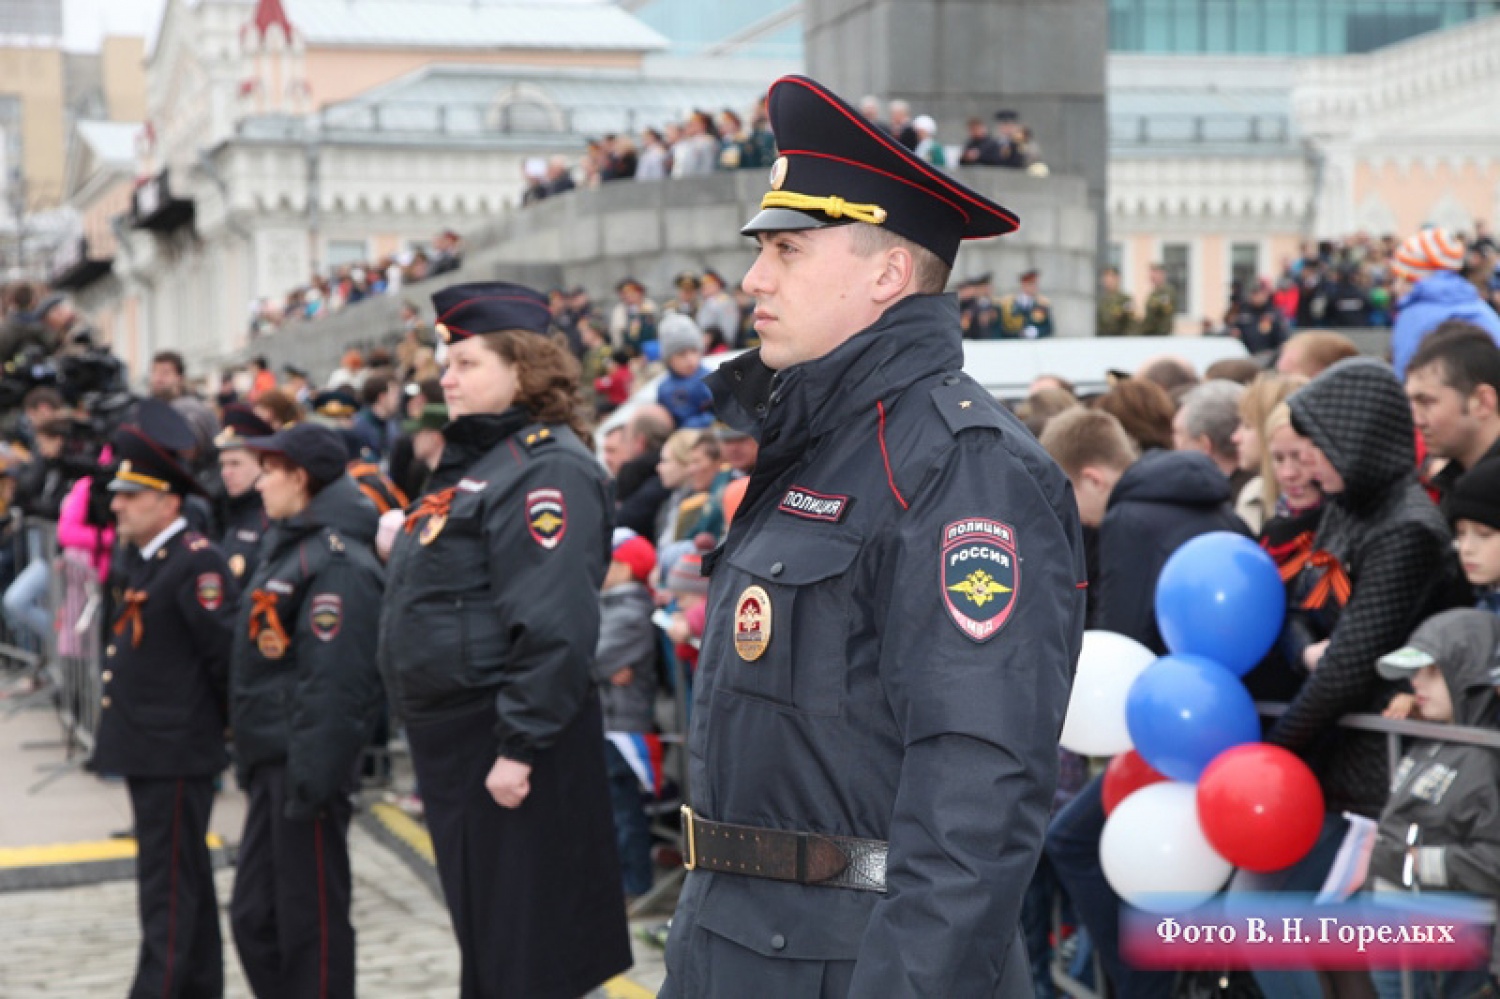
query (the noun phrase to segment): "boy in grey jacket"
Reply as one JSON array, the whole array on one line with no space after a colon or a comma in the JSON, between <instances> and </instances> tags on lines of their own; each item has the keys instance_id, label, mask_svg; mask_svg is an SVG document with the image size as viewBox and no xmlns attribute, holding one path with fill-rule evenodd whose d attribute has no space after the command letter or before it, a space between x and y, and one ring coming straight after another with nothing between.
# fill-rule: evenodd
<instances>
[{"instance_id":1,"label":"boy in grey jacket","mask_svg":"<svg viewBox=\"0 0 1500 999\"><path fill-rule=\"evenodd\" d=\"M606 733L652 734L658 677L656 667L660 638L651 620L654 609L653 595L646 582L657 561L652 543L625 529L616 530L611 562L602 586L600 628L593 675L599 684ZM652 886L649 823L642 804L642 781L613 737L606 741L605 752L625 893L628 898L645 894ZM626 740L625 745L639 748L646 740Z\"/></svg>"},{"instance_id":2,"label":"boy in grey jacket","mask_svg":"<svg viewBox=\"0 0 1500 999\"><path fill-rule=\"evenodd\" d=\"M1391 796L1381 816L1377 841L1369 862L1376 893L1395 890L1464 892L1491 898L1500 897L1500 752L1485 747L1422 739L1411 745L1393 777ZM1491 673L1500 644L1500 617L1475 609L1454 609L1431 617L1416 629L1406 646L1379 659L1377 669L1386 680L1411 680L1422 721L1492 728L1500 721L1500 703ZM1483 994L1500 964L1498 953L1488 969L1416 973L1418 995L1466 996ZM1381 999L1401 996L1399 971L1372 973Z\"/></svg>"}]
</instances>

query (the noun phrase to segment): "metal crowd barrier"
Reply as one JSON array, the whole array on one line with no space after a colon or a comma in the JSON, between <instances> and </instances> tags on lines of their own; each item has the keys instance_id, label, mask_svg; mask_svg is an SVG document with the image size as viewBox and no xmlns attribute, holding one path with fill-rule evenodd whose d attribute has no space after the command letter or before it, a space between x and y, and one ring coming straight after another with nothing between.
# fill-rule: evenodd
<instances>
[{"instance_id":1,"label":"metal crowd barrier","mask_svg":"<svg viewBox=\"0 0 1500 999\"><path fill-rule=\"evenodd\" d=\"M1386 738L1388 763L1392 774L1396 770L1403 755L1402 738L1412 738L1476 746L1500 750L1500 732L1494 729L1410 720L1395 720L1368 714L1351 714L1339 719L1339 726L1346 729L1383 734ZM1054 949L1050 972L1054 983L1061 992L1075 999L1108 999L1111 993L1100 965L1094 961L1095 984L1091 986L1071 976L1061 955ZM1288 710L1289 704L1278 702L1258 702L1256 706L1260 716L1268 718L1280 717ZM1412 999L1412 985L1407 975L1403 983L1403 992L1407 999ZM1059 923L1054 918L1054 930Z\"/></svg>"},{"instance_id":2,"label":"metal crowd barrier","mask_svg":"<svg viewBox=\"0 0 1500 999\"><path fill-rule=\"evenodd\" d=\"M47 566L47 578L41 605L50 624L43 635L35 635L24 621L7 610L0 631L0 659L22 675L13 682L6 703L7 714L50 702L62 728L59 742L27 743L25 749L63 749L63 761L42 766L43 777L29 789L32 794L82 765L92 752L101 709L102 685L102 630L105 621L104 590L87 553L58 548L55 523L13 515L5 524L6 542L3 551L11 553L10 568L3 580L7 592L19 575L39 562Z\"/></svg>"}]
</instances>

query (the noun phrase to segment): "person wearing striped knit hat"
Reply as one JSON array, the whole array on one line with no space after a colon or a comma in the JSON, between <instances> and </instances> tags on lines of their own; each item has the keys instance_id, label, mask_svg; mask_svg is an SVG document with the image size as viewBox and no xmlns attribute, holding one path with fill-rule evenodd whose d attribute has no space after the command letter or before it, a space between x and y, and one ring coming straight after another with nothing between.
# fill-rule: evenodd
<instances>
[{"instance_id":1,"label":"person wearing striped knit hat","mask_svg":"<svg viewBox=\"0 0 1500 999\"><path fill-rule=\"evenodd\" d=\"M1393 270L1404 287L1404 295L1400 298L1391 341L1392 361L1398 378L1404 378L1406 367L1424 337L1444 321L1460 319L1480 326L1500 344L1500 318L1462 274L1465 252L1464 244L1446 229L1427 228L1409 237L1398 249L1393 258Z\"/></svg>"}]
</instances>

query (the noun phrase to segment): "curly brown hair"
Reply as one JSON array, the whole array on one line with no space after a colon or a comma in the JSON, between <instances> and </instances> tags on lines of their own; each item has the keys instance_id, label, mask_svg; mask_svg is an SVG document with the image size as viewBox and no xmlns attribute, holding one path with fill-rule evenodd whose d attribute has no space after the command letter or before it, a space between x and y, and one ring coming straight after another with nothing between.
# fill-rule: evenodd
<instances>
[{"instance_id":1,"label":"curly brown hair","mask_svg":"<svg viewBox=\"0 0 1500 999\"><path fill-rule=\"evenodd\" d=\"M1095 401L1094 407L1115 416L1138 449L1142 452L1153 449L1171 450L1173 445L1172 424L1175 408L1168 393L1154 382L1141 378L1127 378L1119 381L1106 393Z\"/></svg>"},{"instance_id":2,"label":"curly brown hair","mask_svg":"<svg viewBox=\"0 0 1500 999\"><path fill-rule=\"evenodd\" d=\"M561 336L547 337L526 331L508 330L478 337L486 347L515 368L518 382L515 404L523 406L537 422L568 425L588 447L592 447L592 426L586 415L578 391L582 368Z\"/></svg>"}]
</instances>

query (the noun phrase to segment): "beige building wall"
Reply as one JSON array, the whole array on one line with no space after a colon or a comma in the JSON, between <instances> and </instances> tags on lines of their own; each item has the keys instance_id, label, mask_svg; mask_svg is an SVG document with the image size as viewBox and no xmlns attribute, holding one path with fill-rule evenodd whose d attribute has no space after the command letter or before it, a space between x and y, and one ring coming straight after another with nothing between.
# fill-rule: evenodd
<instances>
[{"instance_id":1,"label":"beige building wall","mask_svg":"<svg viewBox=\"0 0 1500 999\"><path fill-rule=\"evenodd\" d=\"M22 119L23 166L27 187L27 199L30 210L56 207L63 199L65 147L65 121L62 52L58 49L26 48L0 48L0 94L20 97Z\"/></svg>"},{"instance_id":2,"label":"beige building wall","mask_svg":"<svg viewBox=\"0 0 1500 999\"><path fill-rule=\"evenodd\" d=\"M1356 166L1354 178L1354 203L1358 206L1373 202L1383 207L1396 224L1393 233L1400 239L1417 231L1425 224L1453 225L1464 217L1495 223L1500 212L1500 157L1486 157L1483 161L1467 158L1457 162L1448 158L1434 160L1415 158L1363 161Z\"/></svg>"},{"instance_id":3,"label":"beige building wall","mask_svg":"<svg viewBox=\"0 0 1500 999\"><path fill-rule=\"evenodd\" d=\"M643 58L637 53L539 51L535 50L382 50L309 47L305 55L305 74L314 105L322 106L350 99L374 87L393 81L430 65L441 64L526 66L573 68L637 69Z\"/></svg>"},{"instance_id":4,"label":"beige building wall","mask_svg":"<svg viewBox=\"0 0 1500 999\"><path fill-rule=\"evenodd\" d=\"M111 36L104 38L101 49L101 71L105 101L110 120L140 122L146 118L145 44L143 38Z\"/></svg>"}]
</instances>

